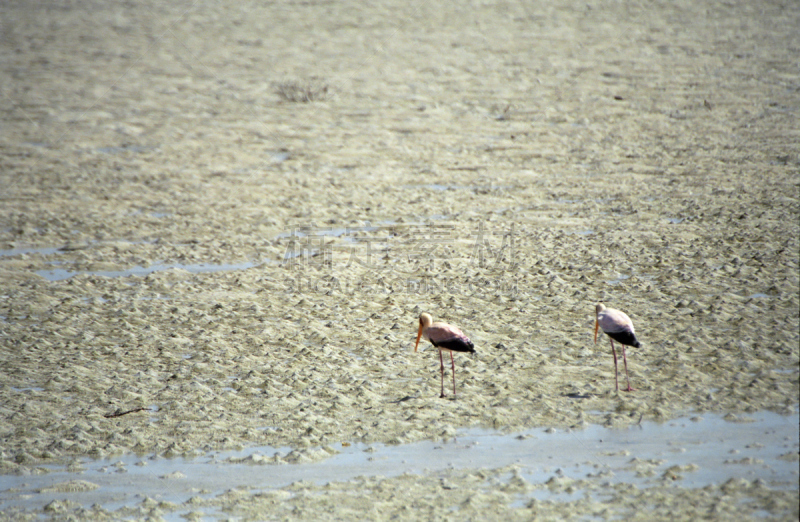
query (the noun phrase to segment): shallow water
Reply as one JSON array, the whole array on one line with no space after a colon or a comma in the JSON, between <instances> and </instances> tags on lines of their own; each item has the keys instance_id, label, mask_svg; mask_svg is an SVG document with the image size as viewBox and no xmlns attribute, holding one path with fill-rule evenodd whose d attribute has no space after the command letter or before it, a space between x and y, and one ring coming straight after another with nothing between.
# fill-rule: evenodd
<instances>
[{"instance_id":1,"label":"shallow water","mask_svg":"<svg viewBox=\"0 0 800 522\"><path fill-rule=\"evenodd\" d=\"M19 248L0 250L0 256L5 257L10 257L28 254L35 254L48 255L57 253L63 249L60 247L44 247L38 248L32 247L24 248Z\"/></svg>"},{"instance_id":2,"label":"shallow water","mask_svg":"<svg viewBox=\"0 0 800 522\"><path fill-rule=\"evenodd\" d=\"M248 262L225 264L214 264L208 263L192 264L170 263L157 263L147 267L137 266L123 270L101 271L73 271L62 269L41 270L34 272L50 281L56 281L69 278L79 274L85 274L108 277L116 277L145 276L156 272L173 269L181 269L193 273L221 272L223 271L242 270L255 267L261 265L264 261L259 262L255 261L248 261Z\"/></svg>"},{"instance_id":3,"label":"shallow water","mask_svg":"<svg viewBox=\"0 0 800 522\"><path fill-rule=\"evenodd\" d=\"M673 482L683 487L697 488L735 478L765 481L769 488L795 490L798 486L797 461L786 456L798 453L798 415L784 416L765 411L733 422L718 415L677 419L663 424L648 422L617 430L591 425L582 431L532 430L510 435L483 429L465 430L449 441L429 441L397 446L378 444L334 445L335 454L325 460L300 464L258 463L277 456L279 461L291 452L290 448L257 447L242 451L210 453L195 459L126 456L103 460L84 460L78 472L65 471L63 467L47 466L47 474L0 477L0 508L40 509L54 500L70 499L87 507L98 503L109 510L135 506L145 498L181 504L194 497L212 498L234 488L245 488L255 492L279 489L301 480L318 484L347 481L360 476L394 477L405 473L430 475L450 469L496 469L511 465L519 466L519 475L536 488L515 501L520 503L532 499L559 501L572 499L576 492L557 488L542 489L549 481L601 478L603 486L624 483L641 488ZM80 479L99 487L90 491L57 492L40 490Z\"/></svg>"},{"instance_id":4,"label":"shallow water","mask_svg":"<svg viewBox=\"0 0 800 522\"><path fill-rule=\"evenodd\" d=\"M378 250L385 241L383 238L364 237L360 234L374 232L381 229L399 226L396 221L385 220L374 226L368 222L362 226L320 228L296 227L275 236L273 240L288 240L288 244L282 257L282 262L288 262L300 257L311 257L321 254L322 238L336 238L349 245L361 243ZM281 261L268 259L234 263L200 263L192 264L163 262L157 262L147 266L135 266L120 270L72 270L55 267L68 264L62 261L48 261L51 268L33 271L38 275L49 281L58 281L70 278L80 274L114 278L136 276L146 276L150 274L173 269L180 269L195 274L244 270L260 266L266 263L280 263ZM63 245L62 247L28 247L0 250L0 257L14 257L23 255L36 254L44 256L63 253L76 248ZM421 218L419 222L403 223L403 227L423 227L429 225L430 221L446 219L441 215L433 215ZM89 248L92 244L87 244L84 248Z\"/></svg>"}]
</instances>

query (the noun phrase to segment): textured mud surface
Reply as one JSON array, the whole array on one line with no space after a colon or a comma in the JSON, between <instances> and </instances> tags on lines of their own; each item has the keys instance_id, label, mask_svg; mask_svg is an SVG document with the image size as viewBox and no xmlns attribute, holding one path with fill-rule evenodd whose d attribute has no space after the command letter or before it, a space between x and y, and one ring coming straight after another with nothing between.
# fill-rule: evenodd
<instances>
[{"instance_id":1,"label":"textured mud surface","mask_svg":"<svg viewBox=\"0 0 800 522\"><path fill-rule=\"evenodd\" d=\"M795 3L579 3L428 6L425 2L379 2L357 7L335 4L198 4L9 4L1 7L0 128L0 472L33 474L43 464L132 453L183 456L261 445L287 446L319 456L319 448L342 443L404 443L452 436L458 428L483 427L513 432L535 427L620 426L696 413L796 413L798 400L800 182L797 132L800 101L800 10ZM416 318L422 310L462 328L476 344L477 356L456 356L458 400L439 400L438 356L430 349L413 354ZM634 394L616 394L608 342L592 344L593 309L599 299L630 314L644 347L627 353ZM660 504L643 492L620 488L621 502ZM677 489L688 511L701 491ZM452 472L465 487L476 470ZM388 489L408 487L398 477L380 483ZM302 516L318 515L328 508L311 503ZM756 508L782 517L765 502ZM416 477L420 488L437 476ZM721 485L708 495L722 499Z\"/></svg>"}]
</instances>

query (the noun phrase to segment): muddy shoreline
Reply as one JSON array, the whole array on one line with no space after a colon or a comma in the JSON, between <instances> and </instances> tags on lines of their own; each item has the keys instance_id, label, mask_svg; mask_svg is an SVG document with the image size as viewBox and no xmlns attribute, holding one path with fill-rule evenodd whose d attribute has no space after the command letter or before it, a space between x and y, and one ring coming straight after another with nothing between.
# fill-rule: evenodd
<instances>
[{"instance_id":1,"label":"muddy shoreline","mask_svg":"<svg viewBox=\"0 0 800 522\"><path fill-rule=\"evenodd\" d=\"M800 9L791 3L675 4L657 6L572 4L454 7L447 12L419 3L380 2L354 9L337 4L223 6L212 1L196 5L3 6L0 156L0 366L0 473L35 474L41 465L128 454L192 457L211 451L266 445L309 450L340 443L406 443L447 438L461 428L493 428L508 433L543 427L579 429L593 423L616 427L707 412L740 415L764 411L793 415L799 404L800 160L797 149ZM457 325L476 343L477 355L457 358L458 400L438 399L438 358L431 348L413 354L416 319L421 311ZM601 300L630 314L644 347L627 352L634 394L615 394L609 344L592 342L594 304Z\"/></svg>"},{"instance_id":2,"label":"muddy shoreline","mask_svg":"<svg viewBox=\"0 0 800 522\"><path fill-rule=\"evenodd\" d=\"M735 495L739 503L734 509L738 517L754 517L764 500L771 502L771 514L792 513L798 477L796 429L798 417L761 412L753 416L705 415L659 423L645 421L625 428L610 429L594 424L580 430L534 429L506 436L487 429L460 430L447 440L394 445L354 443L317 448L324 457L290 448L252 447L241 451L213 452L191 459L123 455L105 460L83 459L64 470L48 466L48 473L35 476L4 476L0 493L0 507L7 513L46 507L52 512L68 511L69 503L92 507L82 514L102 515L112 510L117 517L158 516L178 520L191 515L219 516L221 512L240 518L281 518L320 501L337 507L338 518L361 511L383 517L398 516L405 506L412 505L435 514L535 516L632 516L639 507L610 501L626 488L660 501L666 510L680 494L692 498L700 514L711 507L719 516L735 506L715 501L718 495ZM355 500L352 493L370 488L389 492L403 502L376 502L365 495ZM415 483L427 480L430 491L424 496L416 496ZM435 503L425 501L432 493L441 498Z\"/></svg>"}]
</instances>

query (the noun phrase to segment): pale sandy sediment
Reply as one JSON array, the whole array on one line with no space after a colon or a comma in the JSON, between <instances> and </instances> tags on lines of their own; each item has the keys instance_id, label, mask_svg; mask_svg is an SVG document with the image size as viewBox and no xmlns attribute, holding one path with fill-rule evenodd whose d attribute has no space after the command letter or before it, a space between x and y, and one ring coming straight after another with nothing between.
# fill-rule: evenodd
<instances>
[{"instance_id":1,"label":"pale sandy sediment","mask_svg":"<svg viewBox=\"0 0 800 522\"><path fill-rule=\"evenodd\" d=\"M165 7L5 6L0 89L3 95L0 157L0 332L2 341L0 399L0 472L26 474L41 464L132 452L192 456L208 450L261 445L314 449L345 441L401 443L450 436L462 427L481 426L510 431L542 426L626 425L643 419L665 420L691 412L795 412L798 402L798 235L798 60L800 11L793 3L628 5L475 6L442 12L422 3L377 2L357 9L338 5ZM456 357L459 400L438 400L438 358L431 349L412 353L416 318L422 310L459 326L474 340L478 354ZM601 299L631 315L644 348L627 351L633 394L613 393L613 366L607 341L592 345L593 305ZM558 517L563 508L592 516L631 515L619 506L681 497L688 518L715 508L696 501L699 491L620 491L616 508L539 503L540 515ZM406 505L421 517L438 517L455 501L476 518L512 512L505 497L469 501L473 469L447 477L469 492L429 499L430 507ZM385 489L406 491L415 479L401 477L327 487L336 499L376 481ZM318 90L311 102L290 101L279 87L291 80ZM250 501L254 512L276 504L281 492ZM761 498L771 496L755 484L733 484ZM143 406L151 411L104 417ZM375 516L403 514L391 505ZM318 486L297 486L313 499ZM307 513L323 508L308 499ZM212 264L243 267L216 271Z\"/></svg>"}]
</instances>

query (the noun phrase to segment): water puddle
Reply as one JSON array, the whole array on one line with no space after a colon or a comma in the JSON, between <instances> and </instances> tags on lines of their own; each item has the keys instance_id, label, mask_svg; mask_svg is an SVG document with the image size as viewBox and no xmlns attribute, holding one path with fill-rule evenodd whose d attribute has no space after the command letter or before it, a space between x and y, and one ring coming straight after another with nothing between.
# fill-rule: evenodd
<instances>
[{"instance_id":1,"label":"water puddle","mask_svg":"<svg viewBox=\"0 0 800 522\"><path fill-rule=\"evenodd\" d=\"M62 269L41 270L34 272L50 281L56 281L70 278L79 274L85 274L115 278L115 277L146 276L155 272L173 269L181 269L191 273L203 273L249 269L263 264L267 261L250 261L248 262L229 264L186 264L174 263L154 264L147 267L135 266L129 269L114 271L73 271Z\"/></svg>"},{"instance_id":2,"label":"water puddle","mask_svg":"<svg viewBox=\"0 0 800 522\"><path fill-rule=\"evenodd\" d=\"M286 464L297 451L290 448L257 447L241 451L211 453L196 459L125 456L103 460L81 460L77 472L54 466L43 466L49 473L25 475L0 475L0 508L40 509L54 500L71 500L88 507L96 503L110 510L139 505L145 497L181 504L196 496L213 498L233 488L244 488L254 493L279 489L301 480L322 484L347 481L360 476L394 477L405 473L430 474L452 469L496 469L516 464L520 475L535 488L516 502L534 499L559 501L564 489L546 487L555 481L600 480L604 484L628 483L643 489L667 481L683 487L698 488L714 483L721 484L732 478L762 479L773 489L796 490L798 486L797 454L799 445L798 415L785 416L763 411L747 418L715 415L679 419L662 424L647 422L621 429L609 429L595 424L581 431L534 429L511 435L483 429L461 430L456 437L445 442L426 441L398 446L380 444L346 443L308 451L314 455L332 456L316 462ZM83 485L65 489L64 483Z\"/></svg>"},{"instance_id":3,"label":"water puddle","mask_svg":"<svg viewBox=\"0 0 800 522\"><path fill-rule=\"evenodd\" d=\"M139 210L134 210L127 215L132 216L144 216L159 219L171 217L174 215L170 212L149 211Z\"/></svg>"},{"instance_id":4,"label":"water puddle","mask_svg":"<svg viewBox=\"0 0 800 522\"><path fill-rule=\"evenodd\" d=\"M235 263L212 264L208 263L189 264L160 262L149 266L136 266L122 270L71 270L58 267L67 263L56 259L47 263L54 268L35 271L35 273L50 281L64 280L80 274L102 276L111 278L137 276L146 276L155 272L173 269L181 269L193 273L203 273L244 270L273 262L289 262L300 257L313 257L325 253L321 247L330 248L324 242L324 238L336 238L346 244L355 245L365 245L376 252L384 248L388 238L376 236L375 232L385 230L389 232L389 236L394 236L397 229L416 228L432 226L431 221L447 219L445 215L431 215L419 222L407 223L385 220L376 225L366 224L362 226L321 228L310 226L299 226L275 236L275 240L289 240L282 259L278 261L268 259ZM97 244L91 242L77 245L69 245L58 247L28 247L0 250L0 257L11 257L30 254L37 254L45 256L81 249L91 248ZM149 216L158 218L167 217L167 213L149 212Z\"/></svg>"},{"instance_id":5,"label":"water puddle","mask_svg":"<svg viewBox=\"0 0 800 522\"><path fill-rule=\"evenodd\" d=\"M19 248L3 250L0 250L0 257L8 256L8 257L20 255L33 254L49 255L57 253L63 250L62 247L43 247L41 248Z\"/></svg>"},{"instance_id":6,"label":"water puddle","mask_svg":"<svg viewBox=\"0 0 800 522\"><path fill-rule=\"evenodd\" d=\"M98 242L92 241L88 242L68 243L59 247L23 247L0 250L0 257L12 257L33 254L37 254L43 256L49 256L51 255L90 249L97 246L102 246L108 242ZM148 243L148 241L138 241L118 240L110 243L124 243L134 245ZM64 264L63 261L54 260L47 264L56 265ZM162 217L157 213L150 213L155 217Z\"/></svg>"},{"instance_id":7,"label":"water puddle","mask_svg":"<svg viewBox=\"0 0 800 522\"><path fill-rule=\"evenodd\" d=\"M315 240L326 238L339 238L347 242L355 243L359 241L359 234L367 232L373 232L378 230L383 227L365 225L367 226L345 227L338 227L323 229L314 229L302 227L276 235L275 239L290 239L291 241L310 244Z\"/></svg>"},{"instance_id":8,"label":"water puddle","mask_svg":"<svg viewBox=\"0 0 800 522\"><path fill-rule=\"evenodd\" d=\"M605 282L611 285L617 285L631 277L630 275L618 274L616 278Z\"/></svg>"}]
</instances>

